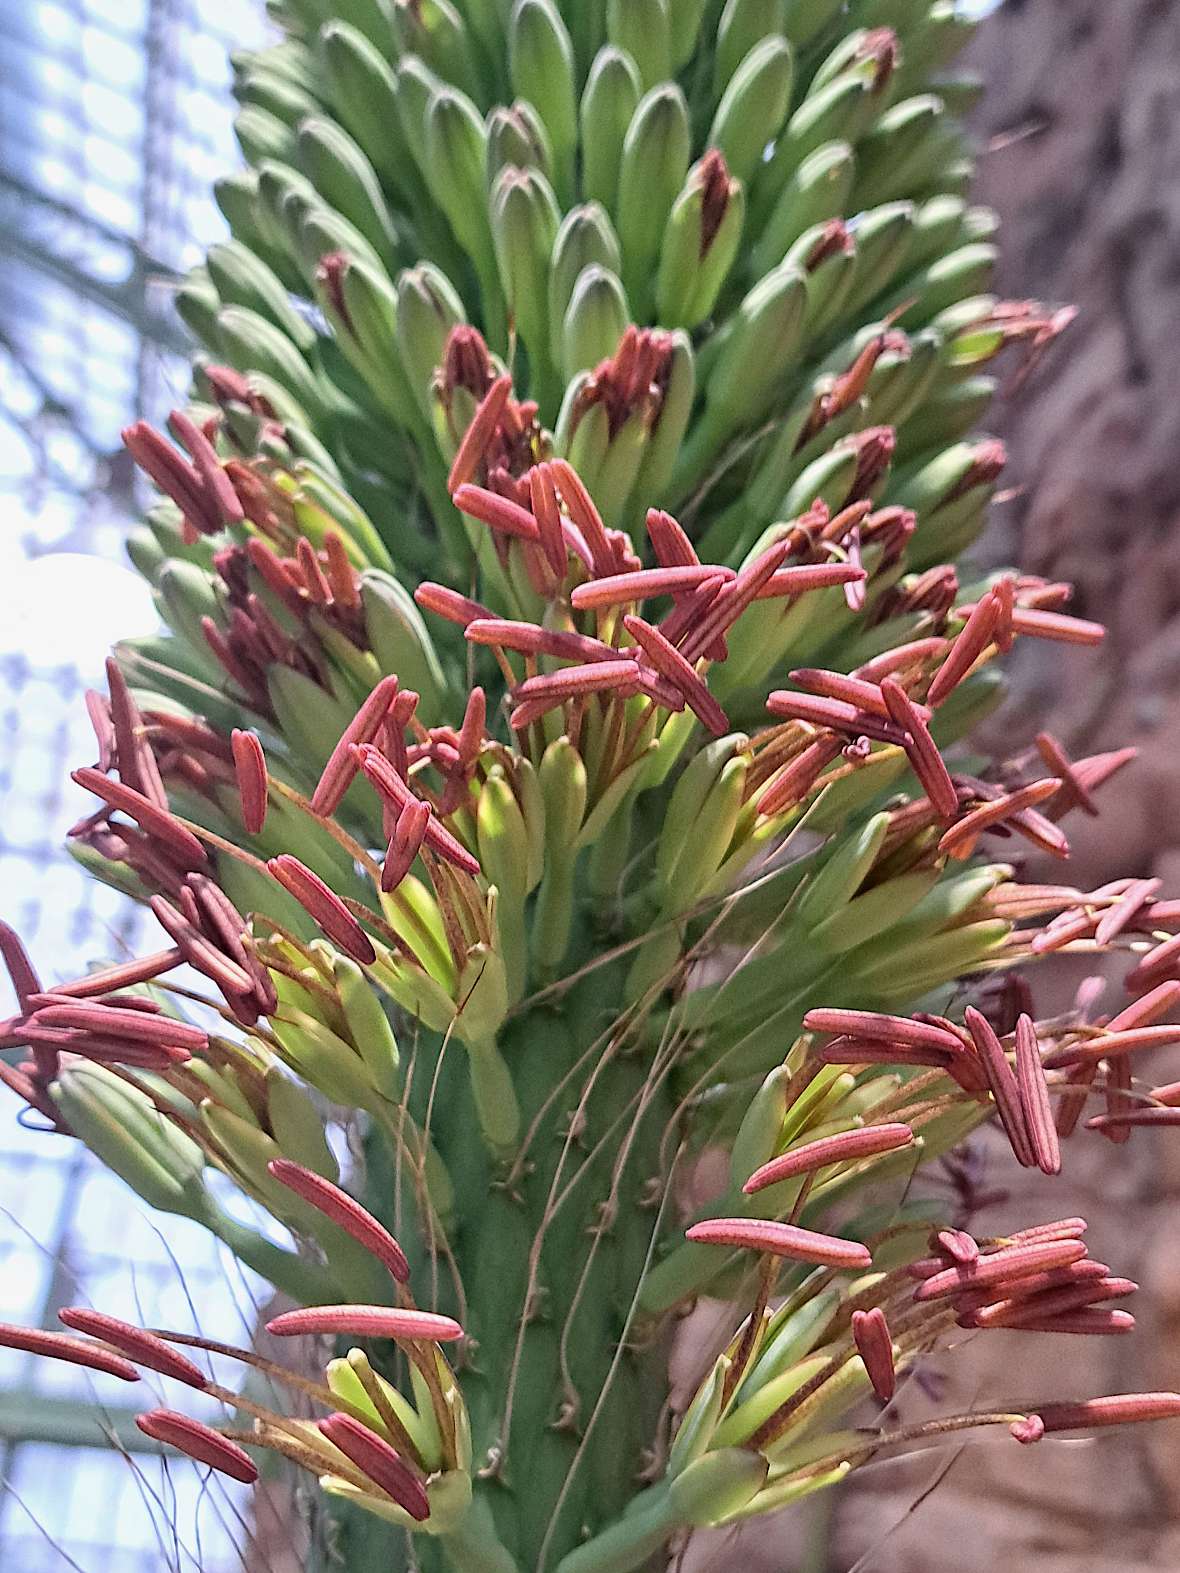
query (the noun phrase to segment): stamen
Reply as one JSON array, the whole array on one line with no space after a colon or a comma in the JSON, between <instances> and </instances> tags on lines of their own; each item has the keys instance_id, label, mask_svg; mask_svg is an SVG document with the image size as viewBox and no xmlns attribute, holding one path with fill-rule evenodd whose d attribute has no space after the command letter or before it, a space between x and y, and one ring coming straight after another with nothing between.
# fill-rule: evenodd
<instances>
[{"instance_id":1,"label":"stamen","mask_svg":"<svg viewBox=\"0 0 1180 1573\"><path fill-rule=\"evenodd\" d=\"M703 1221L686 1229L686 1238L691 1242L764 1252L774 1256L816 1263L839 1268L868 1268L873 1260L868 1248L861 1243L819 1233L790 1224L762 1219L723 1218Z\"/></svg>"},{"instance_id":2,"label":"stamen","mask_svg":"<svg viewBox=\"0 0 1180 1573\"><path fill-rule=\"evenodd\" d=\"M879 684L858 677L819 669L805 668L793 670L788 674L791 680L807 692L844 702L888 720L892 717ZM914 707L927 720L931 712L924 706Z\"/></svg>"},{"instance_id":3,"label":"stamen","mask_svg":"<svg viewBox=\"0 0 1180 1573\"><path fill-rule=\"evenodd\" d=\"M291 854L282 854L269 860L267 865L272 875L304 908L331 939L362 965L368 965L376 960L376 952L360 924L341 900L319 876Z\"/></svg>"},{"instance_id":4,"label":"stamen","mask_svg":"<svg viewBox=\"0 0 1180 1573\"><path fill-rule=\"evenodd\" d=\"M628 614L623 617L624 626L647 656L653 666L682 694L685 701L706 728L719 738L729 731L728 717L693 667L659 630L637 616Z\"/></svg>"},{"instance_id":5,"label":"stamen","mask_svg":"<svg viewBox=\"0 0 1180 1573\"><path fill-rule=\"evenodd\" d=\"M1100 1035L1083 1039L1055 1050L1044 1058L1043 1065L1048 1069L1094 1064L1101 1060L1145 1048L1169 1046L1180 1041L1180 1026L1160 1025L1113 1033L1105 1031Z\"/></svg>"},{"instance_id":6,"label":"stamen","mask_svg":"<svg viewBox=\"0 0 1180 1573\"><path fill-rule=\"evenodd\" d=\"M109 714L114 735L119 775L129 786L140 792L164 811L168 809L167 797L154 754L143 736L143 722L121 669L114 657L108 657L105 668L110 696Z\"/></svg>"},{"instance_id":7,"label":"stamen","mask_svg":"<svg viewBox=\"0 0 1180 1573\"><path fill-rule=\"evenodd\" d=\"M1092 817L1096 817L1099 811L1087 786L1075 768L1064 748L1056 737L1047 731L1037 734L1035 741L1040 756L1052 773L1060 777L1063 789L1062 795Z\"/></svg>"},{"instance_id":8,"label":"stamen","mask_svg":"<svg viewBox=\"0 0 1180 1573\"><path fill-rule=\"evenodd\" d=\"M1013 817L1022 811L1053 796L1060 789L1058 780L1046 778L991 800L972 810L957 821L942 836L938 845L939 853L954 857L965 846L970 847L982 832Z\"/></svg>"},{"instance_id":9,"label":"stamen","mask_svg":"<svg viewBox=\"0 0 1180 1573\"><path fill-rule=\"evenodd\" d=\"M113 1345L140 1365L202 1390L209 1386L210 1378L193 1362L153 1334L108 1315L80 1307L59 1309L58 1318L66 1327Z\"/></svg>"},{"instance_id":10,"label":"stamen","mask_svg":"<svg viewBox=\"0 0 1180 1573\"><path fill-rule=\"evenodd\" d=\"M984 1068L1000 1119L1018 1162L1024 1167L1032 1167L1035 1161L1030 1137L1026 1125L1024 1110L1017 1081L998 1038L987 1019L976 1008L968 1006L965 1012L965 1019Z\"/></svg>"},{"instance_id":11,"label":"stamen","mask_svg":"<svg viewBox=\"0 0 1180 1573\"><path fill-rule=\"evenodd\" d=\"M547 462L532 467L528 475L532 511L537 523L541 546L550 568L559 581L564 579L568 564L568 554L562 528L561 516L552 473Z\"/></svg>"},{"instance_id":12,"label":"stamen","mask_svg":"<svg viewBox=\"0 0 1180 1573\"><path fill-rule=\"evenodd\" d=\"M1087 1336L1132 1333L1136 1324L1134 1316L1124 1311L1099 1308L1086 1308L1039 1318L1030 1317L1022 1319L1017 1323L1004 1323L1009 1330L1048 1333L1063 1333Z\"/></svg>"},{"instance_id":13,"label":"stamen","mask_svg":"<svg viewBox=\"0 0 1180 1573\"><path fill-rule=\"evenodd\" d=\"M177 1046L194 1053L203 1051L208 1045L208 1035L203 1029L166 1015L107 1005L101 1002L54 997L56 1002L36 1011L36 1022L53 1027L77 1028L103 1036L122 1038L155 1046Z\"/></svg>"},{"instance_id":14,"label":"stamen","mask_svg":"<svg viewBox=\"0 0 1180 1573\"><path fill-rule=\"evenodd\" d=\"M129 1361L96 1344L66 1334L0 1323L0 1346L34 1354L81 1366L131 1382L140 1380L140 1374Z\"/></svg>"},{"instance_id":15,"label":"stamen","mask_svg":"<svg viewBox=\"0 0 1180 1573\"><path fill-rule=\"evenodd\" d=\"M356 750L361 769L380 794L400 810L420 800L386 758L373 745L359 745ZM480 874L479 861L432 814L427 822L424 840L441 857L472 876Z\"/></svg>"},{"instance_id":16,"label":"stamen","mask_svg":"<svg viewBox=\"0 0 1180 1573\"><path fill-rule=\"evenodd\" d=\"M1124 987L1133 990L1144 987L1175 969L1180 960L1180 935L1176 935L1150 950L1128 974L1124 980Z\"/></svg>"},{"instance_id":17,"label":"stamen","mask_svg":"<svg viewBox=\"0 0 1180 1573\"><path fill-rule=\"evenodd\" d=\"M551 471L561 491L567 511L584 538L589 551L593 570L596 576L606 576L616 571L615 555L598 511L583 482L571 465L562 458L551 461Z\"/></svg>"},{"instance_id":18,"label":"stamen","mask_svg":"<svg viewBox=\"0 0 1180 1573\"><path fill-rule=\"evenodd\" d=\"M1180 1001L1180 980L1168 980L1157 985L1113 1017L1107 1024L1106 1031L1112 1034L1135 1029L1155 1022Z\"/></svg>"},{"instance_id":19,"label":"stamen","mask_svg":"<svg viewBox=\"0 0 1180 1573\"><path fill-rule=\"evenodd\" d=\"M351 745L373 742L398 694L398 677L391 675L381 679L358 709L353 719L345 729L327 761L311 799L311 811L322 817L328 817L338 808L359 769Z\"/></svg>"},{"instance_id":20,"label":"stamen","mask_svg":"<svg viewBox=\"0 0 1180 1573\"><path fill-rule=\"evenodd\" d=\"M409 1263L399 1244L384 1226L358 1202L329 1180L300 1164L281 1157L268 1163L268 1170L278 1181L325 1215L356 1240L384 1265L398 1283L407 1283L410 1275Z\"/></svg>"},{"instance_id":21,"label":"stamen","mask_svg":"<svg viewBox=\"0 0 1180 1573\"><path fill-rule=\"evenodd\" d=\"M658 564L663 567L693 566L699 562L699 558L689 538L679 523L670 513L652 507L646 514L646 528Z\"/></svg>"},{"instance_id":22,"label":"stamen","mask_svg":"<svg viewBox=\"0 0 1180 1573\"><path fill-rule=\"evenodd\" d=\"M784 1179L815 1171L831 1165L874 1156L911 1145L914 1139L913 1130L906 1124L894 1123L849 1130L803 1144L768 1162L756 1170L743 1185L745 1194L753 1194Z\"/></svg>"},{"instance_id":23,"label":"stamen","mask_svg":"<svg viewBox=\"0 0 1180 1573\"><path fill-rule=\"evenodd\" d=\"M158 807L142 794L121 782L116 782L90 767L83 767L71 772L71 779L77 784L102 799L112 808L126 813L148 836L157 838L166 845L169 852L185 869L202 870L207 867L208 860L201 842L172 814Z\"/></svg>"},{"instance_id":24,"label":"stamen","mask_svg":"<svg viewBox=\"0 0 1180 1573\"><path fill-rule=\"evenodd\" d=\"M639 673L638 665L632 659L617 659L613 661L592 662L582 666L573 666L526 679L514 692L513 698L522 701L559 696L563 699L586 693L606 691L625 691L636 683Z\"/></svg>"},{"instance_id":25,"label":"stamen","mask_svg":"<svg viewBox=\"0 0 1180 1573\"><path fill-rule=\"evenodd\" d=\"M868 1310L854 1310L851 1319L852 1336L876 1395L882 1403L889 1403L895 1395L896 1377L892 1340L884 1313L879 1306Z\"/></svg>"},{"instance_id":26,"label":"stamen","mask_svg":"<svg viewBox=\"0 0 1180 1573\"><path fill-rule=\"evenodd\" d=\"M770 817L802 800L816 783L825 769L842 751L843 739L828 733L812 742L774 777L757 801L757 814Z\"/></svg>"},{"instance_id":27,"label":"stamen","mask_svg":"<svg viewBox=\"0 0 1180 1573\"><path fill-rule=\"evenodd\" d=\"M181 1452L201 1463L246 1484L253 1484L258 1479L258 1470L243 1448L205 1424L185 1415L162 1409L157 1409L138 1416L135 1424L144 1434Z\"/></svg>"},{"instance_id":28,"label":"stamen","mask_svg":"<svg viewBox=\"0 0 1180 1573\"><path fill-rule=\"evenodd\" d=\"M802 1022L805 1031L847 1034L877 1042L952 1053L961 1049L960 1040L951 1031L926 1022L874 1012L832 1008L818 1008L807 1012Z\"/></svg>"},{"instance_id":29,"label":"stamen","mask_svg":"<svg viewBox=\"0 0 1180 1573\"><path fill-rule=\"evenodd\" d=\"M319 1429L330 1442L416 1521L423 1522L430 1516L430 1506L426 1491L418 1477L387 1442L350 1415L338 1412L318 1422Z\"/></svg>"},{"instance_id":30,"label":"stamen","mask_svg":"<svg viewBox=\"0 0 1180 1573\"><path fill-rule=\"evenodd\" d=\"M531 512L511 500L485 488L466 483L460 485L453 494L453 501L459 510L502 534L539 543L540 533L536 520Z\"/></svg>"},{"instance_id":31,"label":"stamen","mask_svg":"<svg viewBox=\"0 0 1180 1573\"><path fill-rule=\"evenodd\" d=\"M1077 1239L1015 1245L981 1257L975 1264L954 1266L933 1275L920 1284L913 1297L919 1302L951 1297L964 1290L1003 1287L1025 1276L1081 1260L1086 1254L1085 1244Z\"/></svg>"},{"instance_id":32,"label":"stamen","mask_svg":"<svg viewBox=\"0 0 1180 1573\"><path fill-rule=\"evenodd\" d=\"M616 648L592 637L570 631L548 629L535 624L490 618L474 620L467 625L465 635L470 642L490 646L497 646L527 654L548 654L560 659L582 663L597 661L617 661L620 653Z\"/></svg>"},{"instance_id":33,"label":"stamen","mask_svg":"<svg viewBox=\"0 0 1180 1573\"><path fill-rule=\"evenodd\" d=\"M1151 1392L1136 1394L1107 1396L1073 1403L1053 1403L1037 1406L1036 1413L1027 1419L1040 1421L1040 1434L1079 1429L1093 1429L1124 1424L1141 1423L1180 1417L1180 1394L1168 1392ZM1012 1433L1016 1436L1017 1426L1012 1426ZM1017 1440L1027 1440L1024 1435Z\"/></svg>"},{"instance_id":34,"label":"stamen","mask_svg":"<svg viewBox=\"0 0 1180 1573\"><path fill-rule=\"evenodd\" d=\"M815 726L831 728L853 736L867 736L875 740L903 747L908 740L905 731L894 723L882 720L854 705L832 699L784 690L775 690L770 693L766 701L767 709L779 719L800 720Z\"/></svg>"},{"instance_id":35,"label":"stamen","mask_svg":"<svg viewBox=\"0 0 1180 1573\"><path fill-rule=\"evenodd\" d=\"M694 662L734 625L745 610L770 582L788 554L789 548L787 541L780 541L767 549L740 571L737 578L723 585L696 626L691 628L683 644L684 655Z\"/></svg>"},{"instance_id":36,"label":"stamen","mask_svg":"<svg viewBox=\"0 0 1180 1573\"><path fill-rule=\"evenodd\" d=\"M779 569L770 575L752 596L752 601L803 594L810 591L837 586L850 587L862 586L867 577L866 571L857 563L833 561L829 563L797 565Z\"/></svg>"},{"instance_id":37,"label":"stamen","mask_svg":"<svg viewBox=\"0 0 1180 1573\"><path fill-rule=\"evenodd\" d=\"M485 605L439 584L426 580L414 590L414 599L420 607L463 627L477 619L492 619L495 614Z\"/></svg>"},{"instance_id":38,"label":"stamen","mask_svg":"<svg viewBox=\"0 0 1180 1573\"><path fill-rule=\"evenodd\" d=\"M931 682L927 692L927 701L933 708L942 703L960 683L995 638L999 612L995 596L990 592L983 596L971 612L963 628L952 644L949 654Z\"/></svg>"},{"instance_id":39,"label":"stamen","mask_svg":"<svg viewBox=\"0 0 1180 1573\"><path fill-rule=\"evenodd\" d=\"M281 1314L267 1322L267 1331L276 1336L335 1335L408 1341L450 1342L463 1338L463 1328L449 1316L408 1308L393 1308L353 1304L339 1304L329 1306L300 1308Z\"/></svg>"},{"instance_id":40,"label":"stamen","mask_svg":"<svg viewBox=\"0 0 1180 1573\"><path fill-rule=\"evenodd\" d=\"M472 477L486 452L491 438L498 425L512 388L512 379L506 373L494 382L478 406L458 448L448 477L447 488L452 494Z\"/></svg>"},{"instance_id":41,"label":"stamen","mask_svg":"<svg viewBox=\"0 0 1180 1573\"><path fill-rule=\"evenodd\" d=\"M895 647L862 664L853 675L877 686L883 677L894 674L908 667L921 667L929 659L946 651L949 642L944 638L932 637Z\"/></svg>"},{"instance_id":42,"label":"stamen","mask_svg":"<svg viewBox=\"0 0 1180 1573\"><path fill-rule=\"evenodd\" d=\"M398 814L383 863L380 880L381 890L387 893L396 888L407 875L422 846L431 817L430 804L420 800L415 803L407 803Z\"/></svg>"},{"instance_id":43,"label":"stamen","mask_svg":"<svg viewBox=\"0 0 1180 1573\"><path fill-rule=\"evenodd\" d=\"M575 610L600 609L667 595L678 595L694 590L711 578L719 577L732 581L735 577L732 569L703 564L678 567L644 569L622 574L615 574L589 581L575 587L569 597Z\"/></svg>"},{"instance_id":44,"label":"stamen","mask_svg":"<svg viewBox=\"0 0 1180 1573\"><path fill-rule=\"evenodd\" d=\"M978 1242L964 1230L956 1229L945 1229L938 1232L937 1241L942 1250L960 1265L969 1266L979 1259L980 1252Z\"/></svg>"},{"instance_id":45,"label":"stamen","mask_svg":"<svg viewBox=\"0 0 1180 1573\"><path fill-rule=\"evenodd\" d=\"M1105 639L1106 628L1101 624L1037 608L1016 606L1012 614L1012 627L1016 633L1048 640L1084 645L1097 645Z\"/></svg>"},{"instance_id":46,"label":"stamen","mask_svg":"<svg viewBox=\"0 0 1180 1573\"><path fill-rule=\"evenodd\" d=\"M1132 1280L1104 1276L1047 1291L995 1302L973 1313L973 1325L980 1327L1018 1327L1027 1322L1078 1310L1108 1300L1122 1298L1135 1292L1139 1286Z\"/></svg>"},{"instance_id":47,"label":"stamen","mask_svg":"<svg viewBox=\"0 0 1180 1573\"><path fill-rule=\"evenodd\" d=\"M940 753L920 713L895 677L889 676L882 680L880 690L894 722L908 734L906 752L914 771L936 811L945 819L953 818L958 809L958 794Z\"/></svg>"},{"instance_id":48,"label":"stamen","mask_svg":"<svg viewBox=\"0 0 1180 1573\"><path fill-rule=\"evenodd\" d=\"M1061 1156L1048 1086L1042 1065L1039 1045L1033 1023L1027 1014L1022 1013L1016 1021L1015 1034L1016 1073L1025 1129L1038 1167L1047 1175L1058 1174L1061 1168Z\"/></svg>"},{"instance_id":49,"label":"stamen","mask_svg":"<svg viewBox=\"0 0 1180 1573\"><path fill-rule=\"evenodd\" d=\"M171 905L165 897L158 895L151 898L149 904L158 921L182 953L183 959L208 978L229 997L252 994L254 986L253 976L227 956L195 926Z\"/></svg>"},{"instance_id":50,"label":"stamen","mask_svg":"<svg viewBox=\"0 0 1180 1573\"><path fill-rule=\"evenodd\" d=\"M268 776L264 753L260 741L253 732L234 728L231 737L235 772L242 809L244 827L250 835L261 833L266 817L268 799Z\"/></svg>"},{"instance_id":51,"label":"stamen","mask_svg":"<svg viewBox=\"0 0 1180 1573\"><path fill-rule=\"evenodd\" d=\"M168 423L172 432L185 447L192 459L206 494L222 525L241 523L245 517L242 506L212 444L203 432L183 410L175 409L169 413Z\"/></svg>"},{"instance_id":52,"label":"stamen","mask_svg":"<svg viewBox=\"0 0 1180 1573\"><path fill-rule=\"evenodd\" d=\"M22 1008L26 1008L29 995L40 992L41 986L40 980L16 931L6 923L0 920L0 954Z\"/></svg>"}]
</instances>

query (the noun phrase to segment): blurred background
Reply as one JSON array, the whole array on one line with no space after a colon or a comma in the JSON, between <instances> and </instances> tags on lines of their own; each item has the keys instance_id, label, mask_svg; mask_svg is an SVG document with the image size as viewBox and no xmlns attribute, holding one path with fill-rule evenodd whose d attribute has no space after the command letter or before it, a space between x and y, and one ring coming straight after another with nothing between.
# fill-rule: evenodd
<instances>
[{"instance_id":1,"label":"blurred background","mask_svg":"<svg viewBox=\"0 0 1180 1573\"><path fill-rule=\"evenodd\" d=\"M122 561L121 534L136 501L118 430L139 415L159 422L187 385L184 337L170 310L173 282L223 230L210 185L233 164L228 51L255 46L267 33L262 0L0 0L0 912L21 931L45 974L58 979L136 945L136 912L82 875L60 847L82 804L67 775L92 747L82 702L112 641L156 626L149 596ZM1102 821L1073 827L1077 883L1156 874L1180 892L1180 410L1174 365L1180 328L1180 5L1156 0L1011 0L986 20L972 53L990 88L977 120L981 162L976 194L1003 218L1000 291L1079 305L1079 317L1038 374L998 404L990 426L1009 446L1008 486L983 549L989 560L1076 582L1075 612L1105 621L1111 634L1101 651L1068 651L1026 640L993 739L1007 751L1047 726L1086 752L1134 740L1142 757L1107 793ZM1034 1462L1011 1445L976 1443L859 1473L814 1516L695 1546L692 1566L782 1573L943 1573L951 1547L958 1573L989 1569L999 1560L1043 1573L1099 1573L1180 1566L1180 1482L1173 1429L1041 1447ZM299 1567L290 1514L264 1505L257 1522L233 1490L204 1492L196 1469L129 1469L108 1438L135 1446L129 1412L95 1408L87 1380L5 1351L0 1356L0 1568L5 1573L276 1570ZM0 1105L0 1320L52 1324L57 1306L86 1299L149 1324L190 1325L199 1303L202 1327L219 1338L250 1340L259 1292L197 1227L169 1219L166 1240L120 1185L72 1149L19 1122L10 1099ZM1141 1282L1136 1339L1021 1342L1014 1334L979 1340L930 1378L951 1407L996 1397L1180 1387L1180 1146L1143 1132L1112 1162L1099 1142L1075 1149L1062 1182L1014 1188L1001 1213L1005 1224L1080 1211L1091 1217L1091 1250ZM1042 1013L1069 998L1078 976L1064 966L1035 980Z\"/></svg>"}]
</instances>

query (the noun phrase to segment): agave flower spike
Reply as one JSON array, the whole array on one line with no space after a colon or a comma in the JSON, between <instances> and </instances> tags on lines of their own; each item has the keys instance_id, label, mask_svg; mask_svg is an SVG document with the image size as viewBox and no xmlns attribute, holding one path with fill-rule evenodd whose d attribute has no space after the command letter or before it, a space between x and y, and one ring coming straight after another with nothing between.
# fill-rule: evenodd
<instances>
[{"instance_id":1,"label":"agave flower spike","mask_svg":"<svg viewBox=\"0 0 1180 1573\"><path fill-rule=\"evenodd\" d=\"M235 62L246 168L217 187L232 233L176 295L199 346L191 393L160 432L137 422L126 442L159 495L128 541L167 631L120 645L87 705L95 745L73 778L96 799L69 837L80 863L149 909L163 931L148 955L46 986L9 928L0 937L15 996L0 1081L66 1139L83 1141L149 1206L195 1220L290 1296L273 1331L347 1343L316 1380L248 1351L68 1310L84 1334L9 1334L123 1375L169 1363L157 1340L256 1368L315 1407L303 1421L210 1380L203 1392L249 1421L205 1435L169 1412L145 1423L207 1464L244 1468L233 1447L276 1451L354 1507L327 1530L348 1566L444 1573L622 1573L655 1565L699 1526L734 1524L831 1486L878 1453L987 1423L1027 1441L1066 1425L1173 1416L1170 1394L935 1417L915 1427L846 1428L858 1401L888 1395L958 1328L1102 1337L1129 1331L1132 1282L1089 1256L1076 1218L987 1239L968 1232L985 1189L969 1138L998 1119L1018 1162L1056 1174L1065 1136L1120 1145L1143 1126L1171 1133L1178 1100L1143 1057L1180 1034L1180 905L1152 880L1027 883L1009 847L1068 858L1070 813L1094 814L1133 749L1078 758L1047 732L1020 758L967 763L961 741L999 696L1007 656L1022 639L1093 646L1101 625L1069 615L1070 586L1005 567L981 579L964 561L1004 473L1004 444L975 432L1001 365L1014 381L1068 348L1069 308L990 295L993 221L967 199L970 159L947 62L975 24L932 7L788 6L751 34L742 9L564 1L349 8L346 18L275 0L282 42ZM674 1320L704 1295L731 1307L729 1339L671 1423L667 1356ZM1060 950L1127 957L1123 999L1092 982L1064 1016L1037 1011L1035 962ZM683 1217L684 1175L704 1150L729 1155L717 1194ZM275 1223L255 1232L218 1199L229 1186Z\"/></svg>"}]
</instances>

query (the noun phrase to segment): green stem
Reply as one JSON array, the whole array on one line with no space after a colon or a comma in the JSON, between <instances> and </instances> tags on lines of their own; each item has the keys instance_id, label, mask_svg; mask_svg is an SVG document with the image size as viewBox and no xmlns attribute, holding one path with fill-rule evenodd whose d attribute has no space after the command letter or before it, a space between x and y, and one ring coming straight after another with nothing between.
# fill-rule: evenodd
<instances>
[{"instance_id":1,"label":"green stem","mask_svg":"<svg viewBox=\"0 0 1180 1573\"><path fill-rule=\"evenodd\" d=\"M331 1274L319 1265L276 1245L251 1228L239 1223L212 1203L200 1221L228 1246L242 1263L265 1278L278 1289L303 1305L336 1303L341 1297Z\"/></svg>"},{"instance_id":2,"label":"green stem","mask_svg":"<svg viewBox=\"0 0 1180 1573\"><path fill-rule=\"evenodd\" d=\"M490 1510L486 1502L477 1498L458 1526L451 1532L439 1537L448 1565L456 1573L519 1573L519 1566L498 1538Z\"/></svg>"}]
</instances>

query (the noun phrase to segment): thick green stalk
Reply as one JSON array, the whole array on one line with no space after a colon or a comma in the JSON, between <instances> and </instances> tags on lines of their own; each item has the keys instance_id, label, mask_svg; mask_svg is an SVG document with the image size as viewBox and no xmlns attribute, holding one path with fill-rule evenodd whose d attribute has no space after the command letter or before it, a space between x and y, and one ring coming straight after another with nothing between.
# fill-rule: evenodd
<instances>
[{"instance_id":1,"label":"thick green stalk","mask_svg":"<svg viewBox=\"0 0 1180 1573\"><path fill-rule=\"evenodd\" d=\"M468 1364L459 1373L472 1422L476 1513L490 1513L506 1553L524 1568L554 1567L567 1551L620 1515L635 1493L666 1394L666 1364L655 1347L632 1348L640 1284L660 1216L649 1200L672 1100L666 1083L653 1076L641 1029L627 1033L618 1005L625 963L595 968L559 999L523 1009L500 1033L499 1046L518 1087L526 1149L515 1160L491 1158L482 1139L461 1046L419 1043L409 1095L414 1116L429 1127L457 1190L456 1224L449 1240L455 1272L443 1255L414 1263L414 1280L443 1307L462 1314L472 1343ZM366 1202L410 1242L418 1231L397 1213L396 1195L406 1204L409 1188L390 1171L383 1140L373 1137ZM465 1534L440 1549L460 1573L481 1537ZM350 1512L341 1526L351 1561L353 1535L375 1533ZM420 1536L417 1549L424 1569L436 1565L439 1542ZM375 1530L391 1558L399 1554L400 1531Z\"/></svg>"}]
</instances>

